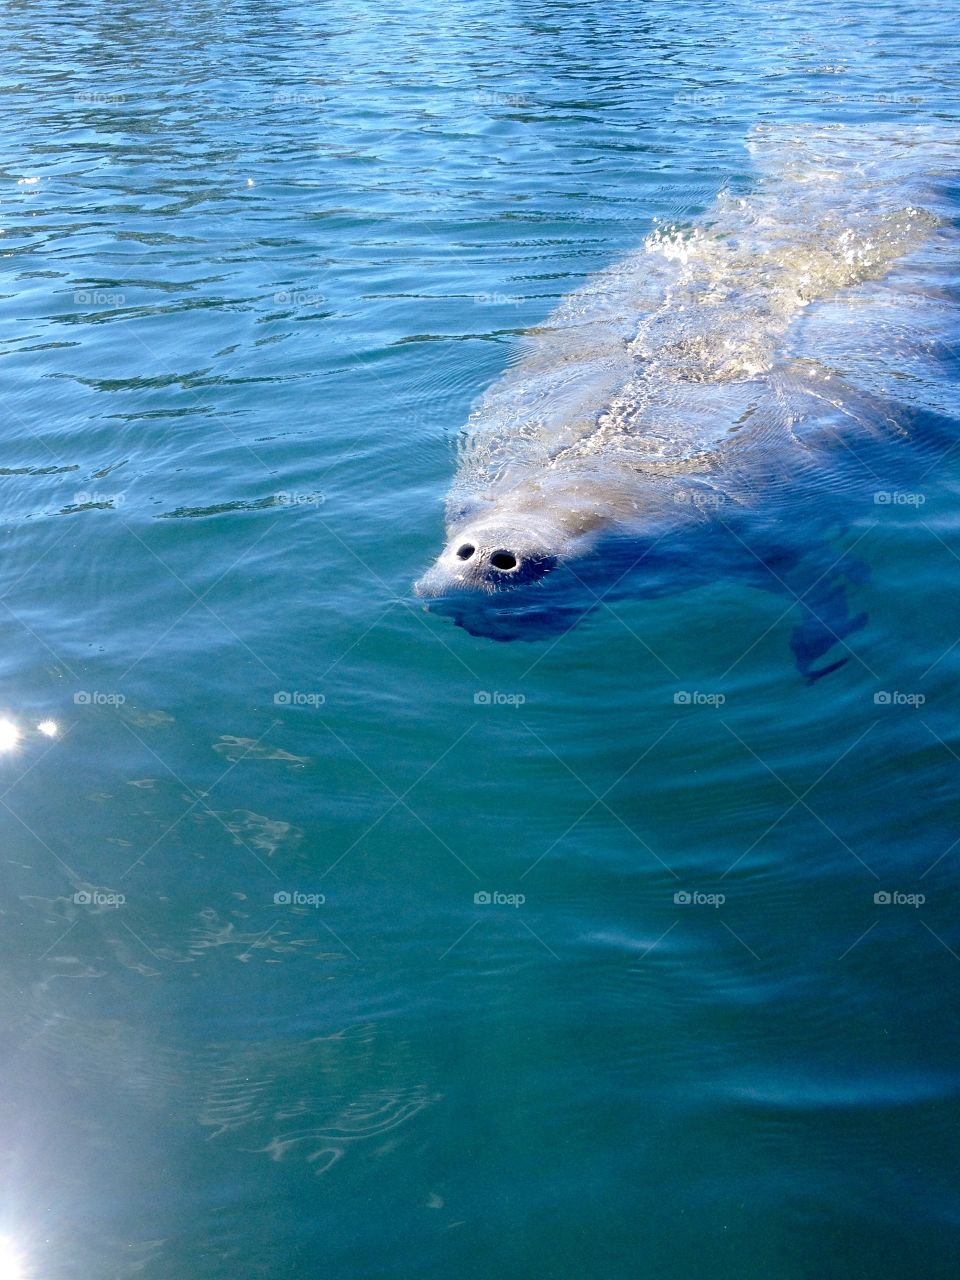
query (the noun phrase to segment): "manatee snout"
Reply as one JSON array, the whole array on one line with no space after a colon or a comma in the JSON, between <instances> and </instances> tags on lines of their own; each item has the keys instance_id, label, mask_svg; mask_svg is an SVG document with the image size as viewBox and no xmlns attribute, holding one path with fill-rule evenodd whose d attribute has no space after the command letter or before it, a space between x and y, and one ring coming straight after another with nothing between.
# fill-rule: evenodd
<instances>
[{"instance_id":1,"label":"manatee snout","mask_svg":"<svg viewBox=\"0 0 960 1280\"><path fill-rule=\"evenodd\" d=\"M415 585L415 592L422 597L433 598L470 593L493 595L539 582L557 565L562 549L561 540L553 529L517 521L498 521L464 526L454 532L438 559Z\"/></svg>"},{"instance_id":2,"label":"manatee snout","mask_svg":"<svg viewBox=\"0 0 960 1280\"><path fill-rule=\"evenodd\" d=\"M511 511L483 521L456 524L440 556L415 585L415 593L428 601L428 610L450 617L470 634L500 641L545 641L568 629L598 606L601 596L627 576L643 555L633 537L612 537L610 528L595 520L581 519L573 508L570 521Z\"/></svg>"}]
</instances>

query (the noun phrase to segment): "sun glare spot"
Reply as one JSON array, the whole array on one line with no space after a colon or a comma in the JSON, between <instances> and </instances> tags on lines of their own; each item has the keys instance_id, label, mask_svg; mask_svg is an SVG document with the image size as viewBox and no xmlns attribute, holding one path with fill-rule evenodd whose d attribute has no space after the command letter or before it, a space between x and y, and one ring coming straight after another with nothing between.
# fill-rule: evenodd
<instances>
[{"instance_id":1,"label":"sun glare spot","mask_svg":"<svg viewBox=\"0 0 960 1280\"><path fill-rule=\"evenodd\" d=\"M12 721L6 718L0 718L0 751L10 751L18 745L20 738L20 730ZM0 1270L0 1280L3 1280L3 1274Z\"/></svg>"},{"instance_id":2,"label":"sun glare spot","mask_svg":"<svg viewBox=\"0 0 960 1280\"><path fill-rule=\"evenodd\" d=\"M25 1274L18 1254L11 1241L6 1237L0 1237L0 1280L25 1280Z\"/></svg>"},{"instance_id":3,"label":"sun glare spot","mask_svg":"<svg viewBox=\"0 0 960 1280\"><path fill-rule=\"evenodd\" d=\"M57 722L53 720L44 720L37 725L38 731L45 736L52 738L57 736L59 729Z\"/></svg>"}]
</instances>

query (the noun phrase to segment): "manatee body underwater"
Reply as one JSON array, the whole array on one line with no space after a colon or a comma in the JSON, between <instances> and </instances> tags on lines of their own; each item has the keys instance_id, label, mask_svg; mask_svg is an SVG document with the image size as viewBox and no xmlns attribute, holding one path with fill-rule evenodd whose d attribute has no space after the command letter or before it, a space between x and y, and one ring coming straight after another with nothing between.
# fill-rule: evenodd
<instances>
[{"instance_id":1,"label":"manatee body underwater","mask_svg":"<svg viewBox=\"0 0 960 1280\"><path fill-rule=\"evenodd\" d=\"M447 504L445 547L414 587L417 595L471 633L497 640L541 639L564 631L611 599L684 591L730 575L782 596L797 610L791 645L799 672L811 683L849 660L849 639L868 619L850 608L849 594L868 569L837 547L850 513L916 483L960 437L956 406L956 303L947 286L957 251L959 149L955 135L930 129L839 127L757 128L746 141L753 171L742 192L726 188L695 224L655 227L639 250L593 277L566 298L542 326L528 333L511 368L479 398L460 441L458 471Z\"/></svg>"}]
</instances>

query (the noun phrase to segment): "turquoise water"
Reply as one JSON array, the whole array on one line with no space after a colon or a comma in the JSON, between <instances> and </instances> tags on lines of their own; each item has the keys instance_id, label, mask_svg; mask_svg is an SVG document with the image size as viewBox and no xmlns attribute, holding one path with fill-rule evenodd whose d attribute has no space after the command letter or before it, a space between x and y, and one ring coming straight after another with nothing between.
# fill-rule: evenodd
<instances>
[{"instance_id":1,"label":"turquoise water","mask_svg":"<svg viewBox=\"0 0 960 1280\"><path fill-rule=\"evenodd\" d=\"M457 436L472 404L564 294L641 242L656 220L694 219L724 186L750 183L745 137L756 123L957 124L960 78L946 34L957 7L564 3L372 4L75 5L36 0L6 10L2 83L3 622L0 783L2 811L3 1278L384 1277L954 1277L960 1239L957 866L959 450L926 472L919 502L853 506L843 538L872 571L855 596L870 618L844 668L808 688L794 668L785 602L732 579L658 599L625 599L550 641L496 644L423 611L410 586L439 549Z\"/></svg>"}]
</instances>

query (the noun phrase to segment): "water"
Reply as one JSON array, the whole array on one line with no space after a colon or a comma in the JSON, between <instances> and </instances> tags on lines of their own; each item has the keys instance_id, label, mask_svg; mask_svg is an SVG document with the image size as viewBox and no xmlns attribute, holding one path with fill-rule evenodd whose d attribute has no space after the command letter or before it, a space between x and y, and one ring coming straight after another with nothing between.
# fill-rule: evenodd
<instances>
[{"instance_id":1,"label":"water","mask_svg":"<svg viewBox=\"0 0 960 1280\"><path fill-rule=\"evenodd\" d=\"M676 595L619 600L552 641L497 644L422 612L410 585L438 550L458 433L475 400L517 356L519 334L665 221L696 219L724 187L751 182L746 136L757 124L956 125L960 91L946 12L882 3L847 8L535 3L364 5L72 6L41 0L7 10L3 70L4 673L3 816L3 1185L0 1263L14 1277L536 1276L953 1277L958 1233L956 806L960 459L948 452L902 500L852 506L842 539L873 572L854 592L869 620L843 669L807 688L794 668L785 602L731 578Z\"/></svg>"}]
</instances>

